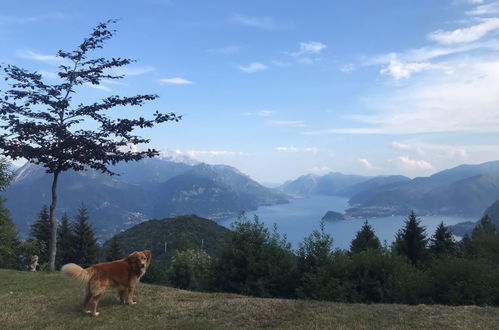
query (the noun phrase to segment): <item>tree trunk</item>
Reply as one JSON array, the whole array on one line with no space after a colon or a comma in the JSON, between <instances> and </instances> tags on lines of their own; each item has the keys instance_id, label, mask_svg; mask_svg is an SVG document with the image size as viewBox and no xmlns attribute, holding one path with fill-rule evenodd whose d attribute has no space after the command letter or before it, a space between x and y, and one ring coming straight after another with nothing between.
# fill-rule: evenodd
<instances>
[{"instance_id":1,"label":"tree trunk","mask_svg":"<svg viewBox=\"0 0 499 330\"><path fill-rule=\"evenodd\" d=\"M57 245L57 222L55 216L55 211L57 200L57 196L56 191L59 173L60 172L55 172L53 175L52 192L52 196L50 208L49 212L49 216L51 227L51 235L49 251L49 263L50 271L53 272L55 271L55 261Z\"/></svg>"}]
</instances>

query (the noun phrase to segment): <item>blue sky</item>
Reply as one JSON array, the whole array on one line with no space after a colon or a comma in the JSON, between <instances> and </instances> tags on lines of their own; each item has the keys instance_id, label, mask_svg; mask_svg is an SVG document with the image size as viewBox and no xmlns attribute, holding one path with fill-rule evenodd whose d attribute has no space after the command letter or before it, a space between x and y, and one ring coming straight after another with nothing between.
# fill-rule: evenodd
<instances>
[{"instance_id":1,"label":"blue sky","mask_svg":"<svg viewBox=\"0 0 499 330\"><path fill-rule=\"evenodd\" d=\"M478 163L499 158L499 0L429 0L407 1L396 0L306 1L238 1L123 0L119 1L3 1L0 16L0 62L14 64L41 72L50 82L60 61L54 57L58 49L71 50L82 40L96 23L118 17L117 34L98 55L133 58L138 61L121 72L128 76L118 83L106 82L98 86L82 86L78 93L80 100L91 101L114 94L157 93L161 98L140 111L144 113L160 110L184 115L180 123L163 125L140 133L151 139L151 145L167 154L190 157L213 164L223 163L234 166L259 181L277 183L308 173L324 174L330 171L368 175L403 174L411 177L425 175L464 163Z\"/></svg>"}]
</instances>

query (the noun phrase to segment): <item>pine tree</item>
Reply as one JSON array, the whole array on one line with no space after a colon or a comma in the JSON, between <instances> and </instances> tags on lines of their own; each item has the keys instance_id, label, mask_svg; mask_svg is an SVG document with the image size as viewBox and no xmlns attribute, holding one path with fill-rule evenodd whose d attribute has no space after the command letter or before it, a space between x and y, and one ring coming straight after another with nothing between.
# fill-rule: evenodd
<instances>
[{"instance_id":1,"label":"pine tree","mask_svg":"<svg viewBox=\"0 0 499 330\"><path fill-rule=\"evenodd\" d=\"M10 212L4 206L5 199L0 196L0 268L17 268L19 265L19 260L17 256L20 244L18 240L18 234L10 217ZM4 191L9 184L12 178L12 173L9 167L9 163L5 158L0 158L0 191Z\"/></svg>"},{"instance_id":2,"label":"pine tree","mask_svg":"<svg viewBox=\"0 0 499 330\"><path fill-rule=\"evenodd\" d=\"M123 258L123 252L122 252L120 247L119 242L116 236L113 236L109 242L107 251L106 256L106 261L112 261L117 260Z\"/></svg>"},{"instance_id":3,"label":"pine tree","mask_svg":"<svg viewBox=\"0 0 499 330\"><path fill-rule=\"evenodd\" d=\"M17 268L18 264L18 259L16 255L17 249L19 245L18 234L13 223L10 218L10 214L8 210L3 207L4 200L0 197L0 268Z\"/></svg>"},{"instance_id":4,"label":"pine tree","mask_svg":"<svg viewBox=\"0 0 499 330\"><path fill-rule=\"evenodd\" d=\"M406 220L404 228L398 231L395 242L393 243L393 247L396 252L407 257L411 263L415 265L422 261L426 254L427 239L426 237L425 228L420 225L420 221L417 217L413 210Z\"/></svg>"},{"instance_id":5,"label":"pine tree","mask_svg":"<svg viewBox=\"0 0 499 330\"><path fill-rule=\"evenodd\" d=\"M495 225L491 221L487 214L481 218L480 223L476 226L471 235L471 241L473 253L474 256L488 259L493 261L499 264L499 231Z\"/></svg>"},{"instance_id":6,"label":"pine tree","mask_svg":"<svg viewBox=\"0 0 499 330\"><path fill-rule=\"evenodd\" d=\"M74 245L74 239L72 230L68 215L64 213L61 219L61 225L59 229L58 236L58 250L59 252L57 257L59 266L72 262L75 256Z\"/></svg>"},{"instance_id":7,"label":"pine tree","mask_svg":"<svg viewBox=\"0 0 499 330\"><path fill-rule=\"evenodd\" d=\"M457 250L457 244L452 234L444 225L442 221L437 228L435 232L430 241L429 248L430 252L434 255L438 257L449 255L454 255Z\"/></svg>"},{"instance_id":8,"label":"pine tree","mask_svg":"<svg viewBox=\"0 0 499 330\"><path fill-rule=\"evenodd\" d=\"M93 230L88 221L87 209L82 205L79 209L73 225L74 253L74 260L73 262L85 268L97 262L99 254L99 247Z\"/></svg>"},{"instance_id":9,"label":"pine tree","mask_svg":"<svg viewBox=\"0 0 499 330\"><path fill-rule=\"evenodd\" d=\"M350 249L352 253L357 253L371 249L381 249L381 244L378 238L375 234L370 224L369 226L367 219L364 224L360 231L357 232L356 237L352 240Z\"/></svg>"},{"instance_id":10,"label":"pine tree","mask_svg":"<svg viewBox=\"0 0 499 330\"><path fill-rule=\"evenodd\" d=\"M51 226L48 207L45 204L42 209L38 215L38 219L31 225L31 229L30 234L34 240L42 241L47 251L48 249L51 238ZM47 252L46 252L39 256L39 262L42 263L48 262L49 256Z\"/></svg>"}]
</instances>

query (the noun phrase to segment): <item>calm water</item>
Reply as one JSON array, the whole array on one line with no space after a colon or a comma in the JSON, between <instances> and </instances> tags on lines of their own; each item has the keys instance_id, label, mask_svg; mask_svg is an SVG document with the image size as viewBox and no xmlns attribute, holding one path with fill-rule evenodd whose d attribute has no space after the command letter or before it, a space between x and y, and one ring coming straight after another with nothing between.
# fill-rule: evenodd
<instances>
[{"instance_id":1,"label":"calm water","mask_svg":"<svg viewBox=\"0 0 499 330\"><path fill-rule=\"evenodd\" d=\"M304 237L308 236L312 231L319 228L320 220L328 210L343 212L348 208L347 198L324 196L313 196L311 197L294 200L287 204L261 207L257 210L246 213L250 218L254 214L258 215L261 221L271 229L274 223L277 224L278 230L281 234L286 234L288 239L293 245L294 248L298 247L298 243L303 241ZM334 247L349 249L350 243L355 236L356 232L362 227L364 219L357 219L353 220L326 221L326 231L332 235L334 240ZM382 242L386 240L389 245L393 241L396 233L403 225L406 216L392 216L394 217L372 218L368 219L376 234ZM468 218L444 216L420 216L422 225L426 227L427 235L431 236L440 222L443 221L445 225L452 225L463 221L476 220ZM235 218L218 221L221 225L229 227Z\"/></svg>"}]
</instances>

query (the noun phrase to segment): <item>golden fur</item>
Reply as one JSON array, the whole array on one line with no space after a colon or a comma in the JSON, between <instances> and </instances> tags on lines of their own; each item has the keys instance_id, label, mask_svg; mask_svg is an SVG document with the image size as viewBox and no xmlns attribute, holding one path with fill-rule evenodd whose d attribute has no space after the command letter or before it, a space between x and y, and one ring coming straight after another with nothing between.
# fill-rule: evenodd
<instances>
[{"instance_id":1,"label":"golden fur","mask_svg":"<svg viewBox=\"0 0 499 330\"><path fill-rule=\"evenodd\" d=\"M77 265L72 263L64 265L61 269L62 273L71 277L76 280L86 284L86 294L83 305L84 312L96 316L100 314L97 311L97 306L107 287L112 286L118 288L119 296L121 303L132 305L137 303L133 301L133 295L136 284L147 269L151 261L152 253L148 250L136 252L131 253L128 257L115 261L96 264L84 269ZM92 306L92 310L88 310L87 307L91 300Z\"/></svg>"}]
</instances>

